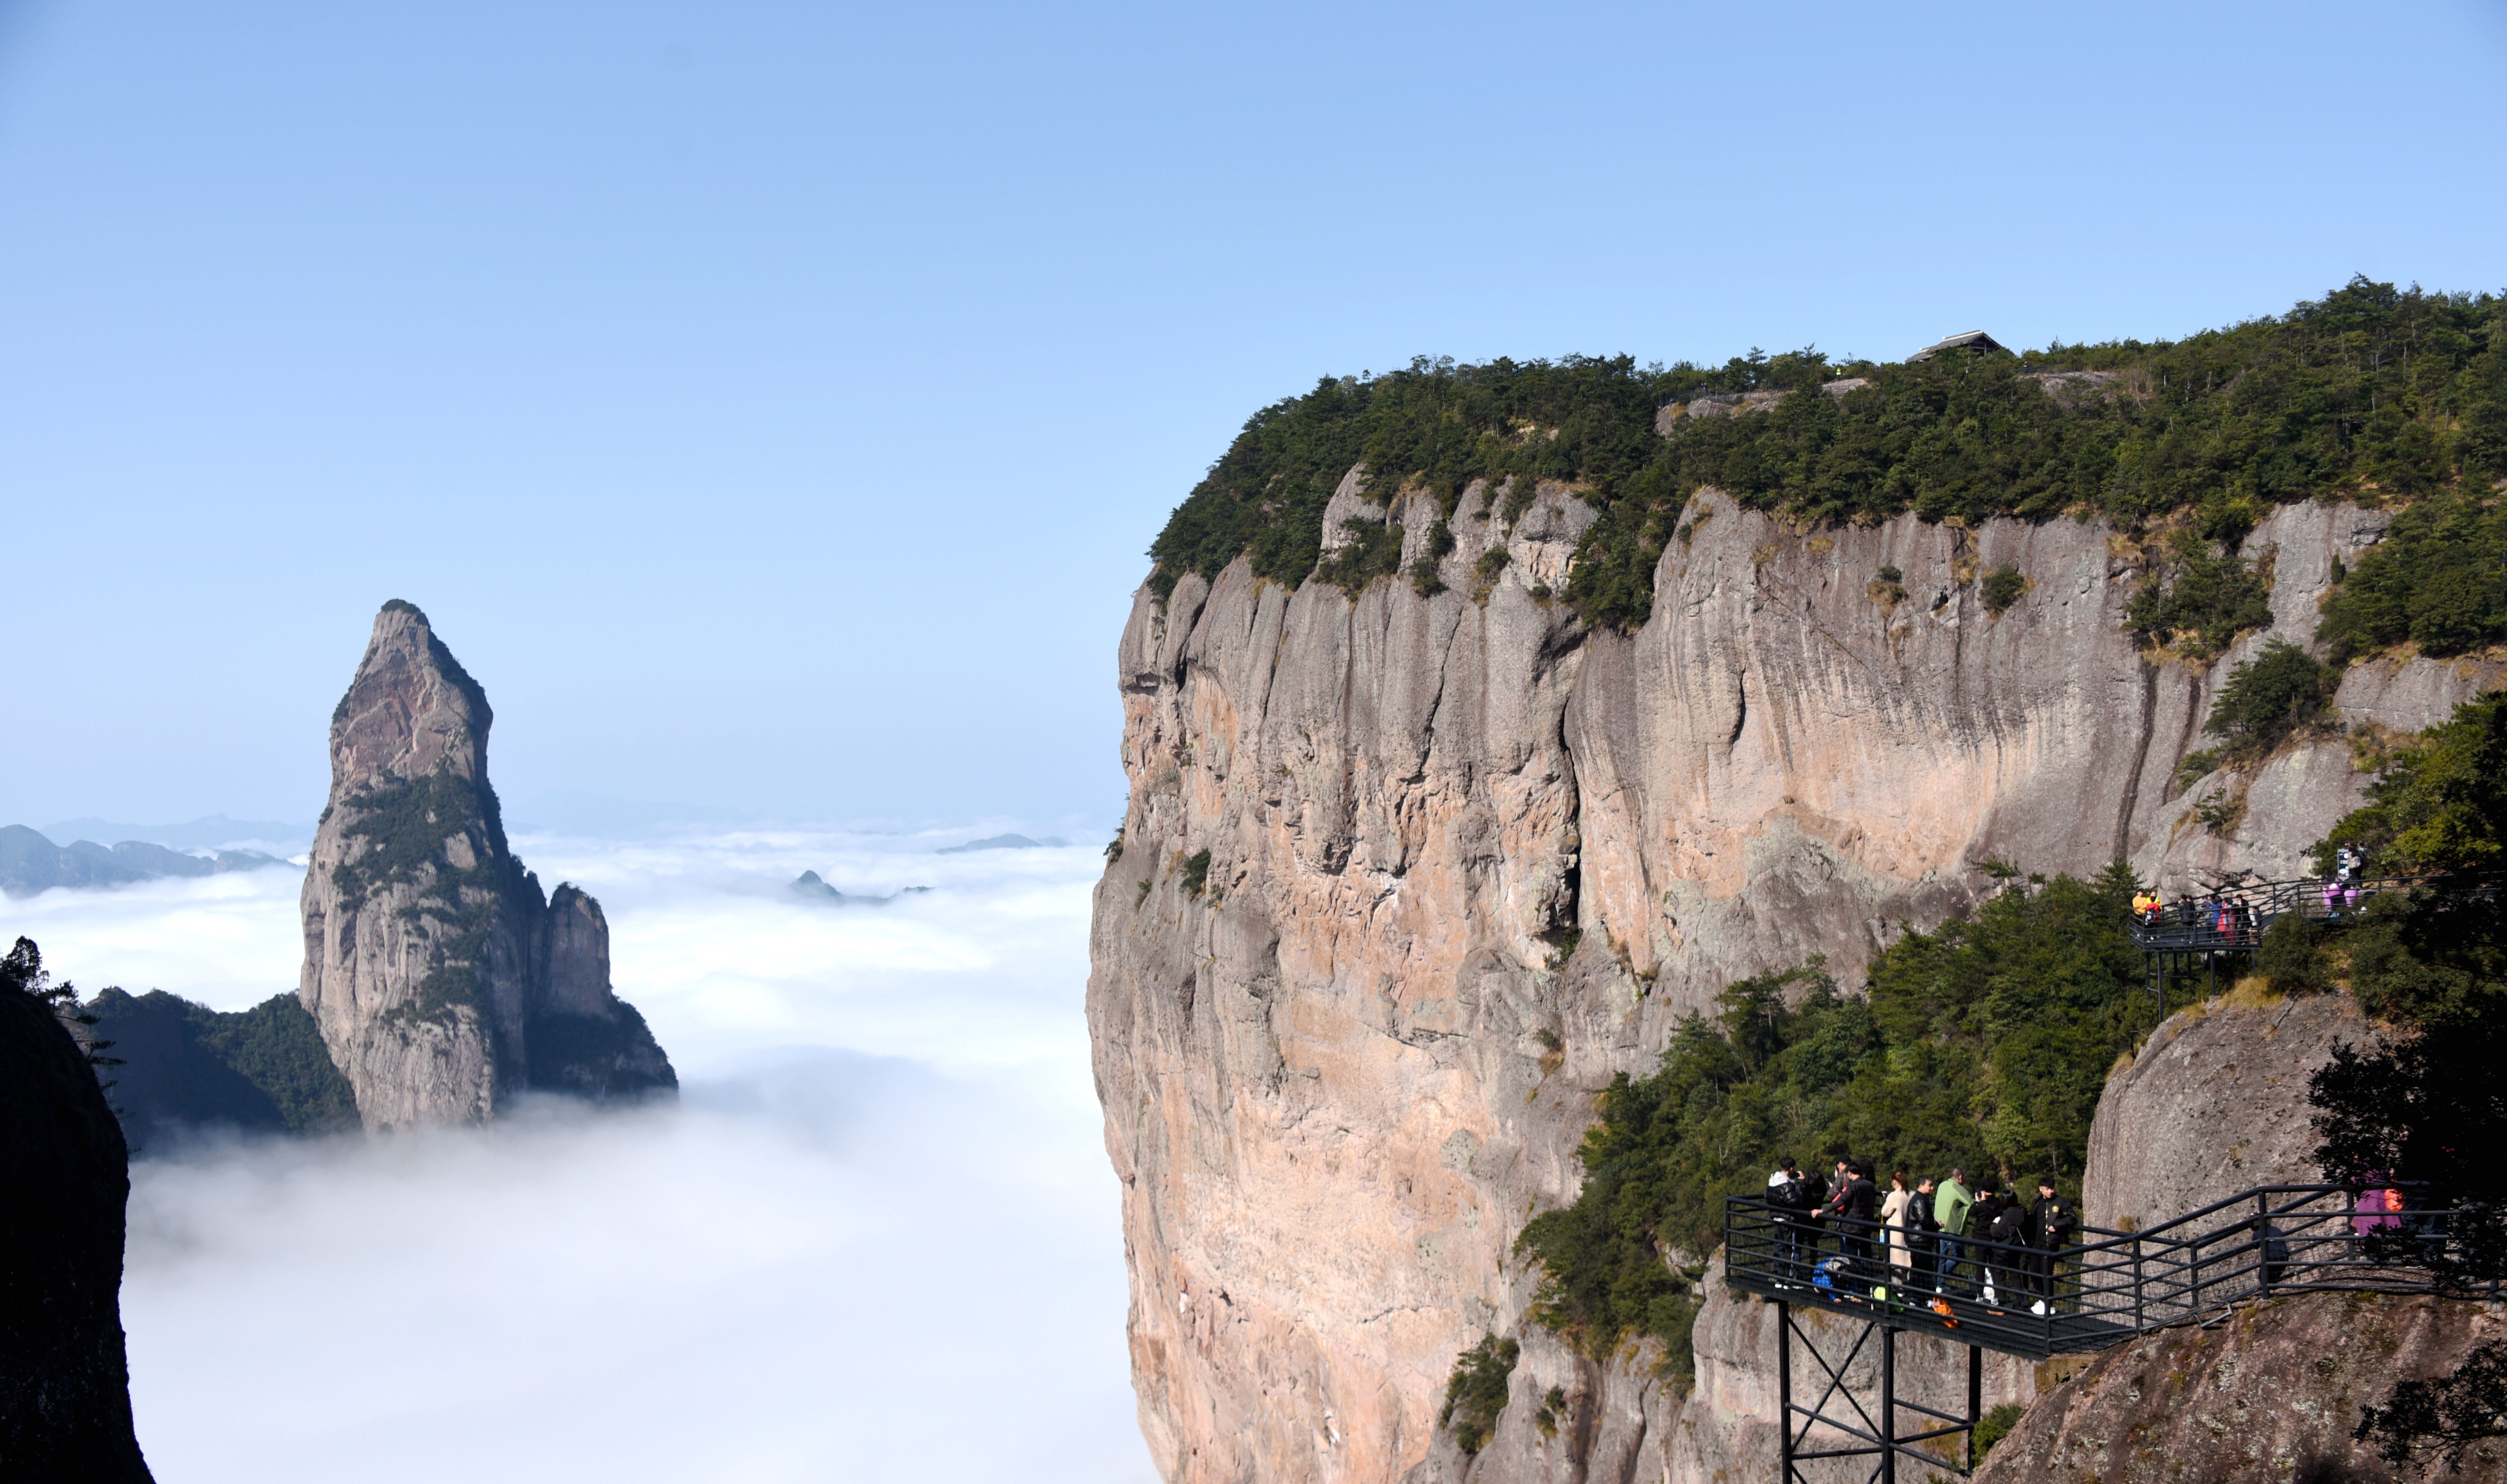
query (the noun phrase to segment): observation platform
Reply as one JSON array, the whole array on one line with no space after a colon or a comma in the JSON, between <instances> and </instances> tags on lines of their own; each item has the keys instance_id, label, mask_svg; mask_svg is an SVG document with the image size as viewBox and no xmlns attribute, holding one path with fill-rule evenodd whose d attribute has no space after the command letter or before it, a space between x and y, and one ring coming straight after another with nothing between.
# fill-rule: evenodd
<instances>
[{"instance_id":1,"label":"observation platform","mask_svg":"<svg viewBox=\"0 0 2507 1484\"><path fill-rule=\"evenodd\" d=\"M2220 886L2199 897L2170 903L2133 921L2131 931L2135 944L2146 953L2189 954L2253 951L2275 920L2292 915L2327 926L2345 926L2376 898L2401 895L2447 903L2495 901L2500 891L2497 878L2454 872L2336 880L2308 878Z\"/></svg>"},{"instance_id":2,"label":"observation platform","mask_svg":"<svg viewBox=\"0 0 2507 1484\"><path fill-rule=\"evenodd\" d=\"M2437 1290L2425 1269L2397 1265L2397 1254L2428 1261L2454 1249L2455 1211L2407 1209L2390 1216L2357 1213L2352 1190L2331 1185L2258 1186L2140 1232L2084 1229L2080 1242L2053 1250L1958 1238L1958 1259L1935 1277L1890 1264L1886 1229L1878 1223L1780 1212L1756 1195L1727 1198L1725 1224L1727 1287L1770 1300L1779 1307L1780 1484L1807 1484L1799 1466L1821 1460L1868 1460L1873 1484L1896 1484L1902 1460L1916 1477L1972 1471L1984 1350L2037 1360L2098 1351L2144 1333L2216 1320L2240 1302L2315 1291L2423 1293ZM1899 1395L1894 1347L1908 1333L1969 1348L1964 1413ZM1835 1326L1804 1327L1797 1310L1819 1309L1853 1326L1851 1348L1838 1356ZM1815 1363L1804 1379L1820 1391L1808 1405L1796 1398L1797 1351ZM1919 1431L1901 1430L1901 1414L1914 1417ZM1996 1297L1980 1296L1988 1277Z\"/></svg>"}]
</instances>

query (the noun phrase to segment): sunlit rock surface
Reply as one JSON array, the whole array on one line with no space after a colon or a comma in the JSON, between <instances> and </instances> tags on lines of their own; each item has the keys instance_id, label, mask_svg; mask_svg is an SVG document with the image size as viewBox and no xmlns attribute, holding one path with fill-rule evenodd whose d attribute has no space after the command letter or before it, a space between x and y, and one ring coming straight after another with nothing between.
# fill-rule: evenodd
<instances>
[{"instance_id":1,"label":"sunlit rock surface","mask_svg":"<svg viewBox=\"0 0 2507 1484\"><path fill-rule=\"evenodd\" d=\"M2105 1484L2275 1484L2293 1479L2330 1484L2380 1484L2399 1476L2350 1436L2364 1407L2383 1402L2399 1379L2433 1379L2453 1373L2468 1349L2507 1335L2496 1305L2423 1297L2321 1292L2241 1306L2216 1326L2168 1329L2102 1352L2088 1368L2049 1394L1991 1452L1977 1484L2069 1484L2093 1477ZM2486 1444L2473 1450L2459 1474L2434 1468L2428 1476L2477 1481L2507 1479L2507 1450Z\"/></svg>"},{"instance_id":2,"label":"sunlit rock surface","mask_svg":"<svg viewBox=\"0 0 2507 1484\"><path fill-rule=\"evenodd\" d=\"M299 989L370 1130L487 1120L515 1096L533 1087L604 1099L675 1089L675 1074L639 1015L609 989L607 926L596 901L567 885L549 897L509 850L485 762L491 713L485 695L412 604L388 602L331 728L332 788L314 842L301 902L307 950Z\"/></svg>"},{"instance_id":3,"label":"sunlit rock surface","mask_svg":"<svg viewBox=\"0 0 2507 1484\"><path fill-rule=\"evenodd\" d=\"M2105 1084L2091 1126L2083 1184L2083 1213L2089 1226L2138 1231L2261 1185L2316 1183L2322 1176L2311 1155L2317 1141L2307 1099L2309 1079L2341 1044L2371 1046L2376 1032L2351 996L2327 993L2253 1002L2234 995L2171 1016Z\"/></svg>"},{"instance_id":4,"label":"sunlit rock surface","mask_svg":"<svg viewBox=\"0 0 2507 1484\"><path fill-rule=\"evenodd\" d=\"M1452 1358L1485 1331L1523 1337L1529 1286L1509 1249L1527 1217L1575 1195L1577 1143L1611 1074L1650 1070L1677 1023L1732 979L1824 953L1846 985L1902 919L1927 925L1978 899L1981 858L2089 875L2120 854L2173 889L2220 868L2285 876L2364 787L2334 737L2276 757L2252 779L2244 820L2214 836L2172 781L2231 667L2275 636L2308 639L2332 562L2377 540L2383 518L2338 504L2279 508L2245 545L2272 564L2275 624L2206 668L2138 652L2123 622L2139 556L2102 524L1993 522L1972 530L1913 519L1807 534L1708 492L1659 564L1652 618L1637 634L1592 633L1552 602L1591 509L1551 486L1508 528L1477 485L1464 491L1435 597L1382 579L1354 599L1321 581L1290 590L1233 567L1137 598L1118 652L1130 798L1121 850L1096 892L1089 1009L1109 1152L1123 1183L1135 1377L1150 1449L1171 1480L1392 1480L1428 1458ZM2342 704L2392 729L2424 726L2493 679L2495 668L2416 661L2353 669ZM1640 1444L1681 1479L1740 1445L1662 1446L1668 1436L1742 1436L1750 1414L1718 1400ZM1665 1404L1607 1366L1593 1373L1595 1417L1635 1416ZM2029 585L2014 607L1987 614L1972 577L2008 562ZM1405 563L1423 555L1435 505L1407 500ZM1368 506L1349 480L1326 511L1326 540ZM1884 563L1902 571L1903 601L1874 581ZM1502 546L1508 561L1487 580L1480 558Z\"/></svg>"}]
</instances>

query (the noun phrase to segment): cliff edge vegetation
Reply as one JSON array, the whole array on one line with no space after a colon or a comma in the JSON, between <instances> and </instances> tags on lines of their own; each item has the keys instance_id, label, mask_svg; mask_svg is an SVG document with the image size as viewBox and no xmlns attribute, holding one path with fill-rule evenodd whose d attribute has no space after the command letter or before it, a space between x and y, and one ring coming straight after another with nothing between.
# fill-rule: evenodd
<instances>
[{"instance_id":1,"label":"cliff edge vegetation","mask_svg":"<svg viewBox=\"0 0 2507 1484\"><path fill-rule=\"evenodd\" d=\"M1774 1157L1795 1155L1808 1170L1843 1152L1877 1157L1884 1181L1894 1163L1915 1178L1959 1166L1980 1175L2007 1169L2025 1180L2051 1174L2067 1193L2076 1193L2104 1073L2153 1024L2139 956L2127 934L2134 875L2121 861L2093 880L2015 880L1972 918L1902 934L1872 961L1865 994L1844 996L1820 962L1734 983L1720 995L1718 1016L1686 1018L1653 1074L1614 1077L1579 1154L1586 1177L1575 1202L1531 1219L1516 1242L1544 1270L1533 1317L1601 1357L1631 1333L1659 1338L1677 1367L1695 1311L1689 1285L1662 1260L1664 1251L1709 1252L1721 1243L1724 1199L1759 1190Z\"/></svg>"},{"instance_id":2,"label":"cliff edge vegetation","mask_svg":"<svg viewBox=\"0 0 2507 1484\"><path fill-rule=\"evenodd\" d=\"M1598 510L1562 597L1587 621L1633 630L1648 616L1658 557L1692 528L1691 496L1710 486L1742 505L1814 523L1877 520L1910 509L1926 521L2097 515L2124 528L2190 511L2180 562L2229 563L2197 584L2237 597L2234 547L2270 505L2331 494L2375 501L2460 489L2484 495L2507 470L2507 299L2376 284L2362 277L2291 310L2169 342L2122 341L1887 364L1832 360L1817 349L1735 358L1719 368L1582 356L1467 365L1424 358L1390 374L1335 378L1255 414L1152 543L1152 589L1163 597L1187 571L1210 577L1243 555L1257 576L1297 586L1316 574L1353 588L1399 569L1400 542L1369 529L1322 567L1325 507L1346 472L1363 463L1368 495L1382 505L1405 488L1433 490L1448 518L1473 479L1507 489L1499 514L1519 516L1544 480L1572 486ZM2338 622L2354 642L2411 633L2416 616L2380 597ZM2495 639L2507 603L2482 600L2478 571L2439 603L2488 617L2471 629ZM2472 642L2459 623L2431 638Z\"/></svg>"},{"instance_id":3,"label":"cliff edge vegetation","mask_svg":"<svg viewBox=\"0 0 2507 1484\"><path fill-rule=\"evenodd\" d=\"M110 1102L134 1153L146 1153L187 1130L220 1127L241 1131L317 1135L357 1129L360 1123L351 1086L330 1059L317 1025L293 994L282 994L243 1011L222 1012L159 990L136 995L108 987L84 1005L93 1036L108 1044L118 1066L111 1069Z\"/></svg>"}]
</instances>

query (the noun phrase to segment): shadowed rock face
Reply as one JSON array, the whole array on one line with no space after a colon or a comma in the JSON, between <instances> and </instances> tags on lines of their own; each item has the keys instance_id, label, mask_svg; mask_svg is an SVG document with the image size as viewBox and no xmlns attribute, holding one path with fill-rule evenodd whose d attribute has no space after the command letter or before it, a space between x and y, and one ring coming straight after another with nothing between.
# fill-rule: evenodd
<instances>
[{"instance_id":1,"label":"shadowed rock face","mask_svg":"<svg viewBox=\"0 0 2507 1484\"><path fill-rule=\"evenodd\" d=\"M307 950L299 995L353 1090L367 1129L483 1120L529 1087L609 1098L675 1089L675 1075L639 1016L609 990L606 923L595 900L566 885L545 900L538 882L509 851L485 762L491 714L485 695L412 605L394 600L380 613L367 652L332 721L332 792L313 844L302 902Z\"/></svg>"},{"instance_id":2,"label":"shadowed rock face","mask_svg":"<svg viewBox=\"0 0 2507 1484\"><path fill-rule=\"evenodd\" d=\"M31 1484L144 1484L151 1478L134 1436L124 1337L118 1313L128 1186L125 1140L82 1051L49 1007L9 977L0 978L0 1191L8 1215L0 1227L0 1478Z\"/></svg>"},{"instance_id":3,"label":"shadowed rock face","mask_svg":"<svg viewBox=\"0 0 2507 1484\"><path fill-rule=\"evenodd\" d=\"M1978 1484L2055 1484L2096 1477L2103 1484L2274 1484L2295 1479L2315 1484L2381 1484L2396 1477L2367 1446L2351 1442L2363 1407L2383 1402L2397 1380L2449 1376L2473 1346L2507 1335L2489 1305L2426 1297L2327 1293L2243 1306L2217 1329L2171 1329L2103 1352L2088 1368L2049 1394L1993 1451L1977 1476ZM2432 1475L2479 1482L2507 1479L2507 1449L2474 1450L2461 1473Z\"/></svg>"},{"instance_id":4,"label":"shadowed rock face","mask_svg":"<svg viewBox=\"0 0 2507 1484\"><path fill-rule=\"evenodd\" d=\"M1321 581L1293 590L1254 579L1246 562L1137 599L1118 653L1130 798L1121 850L1096 892L1088 1006L1109 1153L1124 1188L1133 1360L1144 1433L1170 1480L1392 1480L1427 1457L1453 1357L1487 1331L1522 1336L1530 1284L1509 1249L1525 1219L1575 1195L1577 1142L1613 1072L1651 1070L1679 1022L1732 979L1824 954L1846 985L1902 919L1928 925L1978 899L1980 858L2089 875L2120 854L2172 888L2217 868L2285 876L2363 790L2340 742L2289 750L2252 778L2245 819L2225 837L2204 831L2173 779L2230 669L2273 636L2309 637L2333 561L2376 540L2383 518L2335 504L2280 508L2247 541L2272 560L2275 625L2205 669L2138 654L2123 621L2139 573L2126 545L2099 524L1993 522L1972 531L1905 519L1808 534L1707 493L1657 568L1653 617L1636 635L1591 633L1551 602L1592 510L1552 486L1508 528L1477 484L1463 492L1437 596L1381 580L1354 599ZM2496 678L2497 667L2421 662L2354 667L2339 697L2344 718L2416 729ZM2011 563L2030 588L2006 613L1985 612L1973 574ZM1636 1416L1653 1404L1597 1369L1594 1416ZM1407 503L1405 567L1425 555L1435 507L1423 495ZM1327 545L1365 505L1351 479L1325 513ZM1874 579L1897 566L1904 597Z\"/></svg>"}]
</instances>

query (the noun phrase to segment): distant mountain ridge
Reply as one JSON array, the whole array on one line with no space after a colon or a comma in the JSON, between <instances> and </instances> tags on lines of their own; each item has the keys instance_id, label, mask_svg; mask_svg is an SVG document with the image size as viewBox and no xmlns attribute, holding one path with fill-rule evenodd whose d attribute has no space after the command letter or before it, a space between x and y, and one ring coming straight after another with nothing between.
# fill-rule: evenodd
<instances>
[{"instance_id":1,"label":"distant mountain ridge","mask_svg":"<svg viewBox=\"0 0 2507 1484\"><path fill-rule=\"evenodd\" d=\"M109 847L82 838L62 847L42 833L23 825L0 826L0 891L11 896L30 895L55 887L105 887L169 877L194 877L288 865L285 860L252 850L221 851L207 856L192 854L154 843L130 840Z\"/></svg>"},{"instance_id":2,"label":"distant mountain ridge","mask_svg":"<svg viewBox=\"0 0 2507 1484\"><path fill-rule=\"evenodd\" d=\"M1041 841L1016 834L1004 834L939 849L935 853L950 854L998 850L1016 850L1061 848L1067 843L1058 837L1048 837Z\"/></svg>"},{"instance_id":3,"label":"distant mountain ridge","mask_svg":"<svg viewBox=\"0 0 2507 1484\"><path fill-rule=\"evenodd\" d=\"M310 840L312 826L302 822L235 819L222 814L207 814L183 823L153 825L114 821L89 815L40 826L41 832L53 838L144 842L185 851L227 849L246 844L300 845Z\"/></svg>"}]
</instances>

